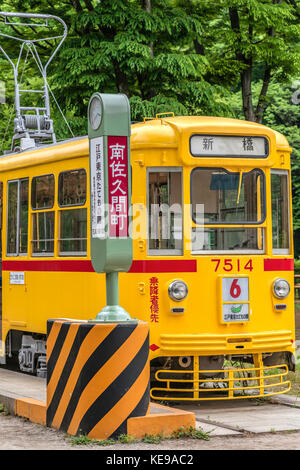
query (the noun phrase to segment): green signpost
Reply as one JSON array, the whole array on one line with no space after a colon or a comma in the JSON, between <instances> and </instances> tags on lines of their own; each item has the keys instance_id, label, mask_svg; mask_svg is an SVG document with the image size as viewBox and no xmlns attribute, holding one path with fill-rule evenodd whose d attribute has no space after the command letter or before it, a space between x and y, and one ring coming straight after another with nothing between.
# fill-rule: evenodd
<instances>
[{"instance_id":1,"label":"green signpost","mask_svg":"<svg viewBox=\"0 0 300 470\"><path fill-rule=\"evenodd\" d=\"M130 153L130 106L126 95L120 94L106 94L94 93L91 98L88 109L88 130L90 154L90 160L91 250L91 259L94 270L99 273L106 273L106 297L107 305L97 314L96 321L105 322L116 322L132 320L130 316L119 304L118 272L128 272L132 262L132 240L129 234L129 210L131 202L131 176Z\"/></svg>"}]
</instances>

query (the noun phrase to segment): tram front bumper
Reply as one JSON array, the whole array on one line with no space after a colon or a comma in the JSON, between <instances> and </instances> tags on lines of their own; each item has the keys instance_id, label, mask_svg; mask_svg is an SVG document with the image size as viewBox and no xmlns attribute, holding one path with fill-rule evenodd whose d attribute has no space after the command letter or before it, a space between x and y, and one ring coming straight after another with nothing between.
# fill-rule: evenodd
<instances>
[{"instance_id":1,"label":"tram front bumper","mask_svg":"<svg viewBox=\"0 0 300 470\"><path fill-rule=\"evenodd\" d=\"M237 334L219 334L215 335L207 334L162 334L160 337L160 347L159 356L178 355L195 355L242 354L250 354L283 351L295 352L295 346L292 331L288 330L281 330L279 331L271 331L259 333Z\"/></svg>"}]
</instances>

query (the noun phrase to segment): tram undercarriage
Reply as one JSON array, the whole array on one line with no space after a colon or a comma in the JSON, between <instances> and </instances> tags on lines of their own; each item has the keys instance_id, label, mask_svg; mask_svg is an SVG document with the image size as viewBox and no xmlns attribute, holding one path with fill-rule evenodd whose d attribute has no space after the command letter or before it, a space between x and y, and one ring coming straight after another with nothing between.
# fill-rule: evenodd
<instances>
[{"instance_id":1,"label":"tram undercarriage","mask_svg":"<svg viewBox=\"0 0 300 470\"><path fill-rule=\"evenodd\" d=\"M34 334L27 333L25 334L21 331L11 330L7 336L6 343L6 350L9 363L13 363L14 367L16 367L22 372L33 374L39 377L46 378L47 369L46 342L46 335L32 333Z\"/></svg>"},{"instance_id":2,"label":"tram undercarriage","mask_svg":"<svg viewBox=\"0 0 300 470\"><path fill-rule=\"evenodd\" d=\"M295 358L290 352L275 352L273 353L261 353L245 355L193 356L171 357L158 358L151 362L151 386L150 395L152 399L172 401L190 401L264 397L284 393L290 391L291 383L287 376L289 371L295 371Z\"/></svg>"}]
</instances>

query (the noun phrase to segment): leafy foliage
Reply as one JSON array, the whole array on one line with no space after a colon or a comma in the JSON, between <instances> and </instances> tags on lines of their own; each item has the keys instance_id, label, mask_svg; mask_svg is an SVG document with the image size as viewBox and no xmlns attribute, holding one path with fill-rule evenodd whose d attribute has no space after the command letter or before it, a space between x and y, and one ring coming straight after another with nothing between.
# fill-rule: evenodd
<instances>
[{"instance_id":1,"label":"leafy foliage","mask_svg":"<svg viewBox=\"0 0 300 470\"><path fill-rule=\"evenodd\" d=\"M293 229L297 231L300 227L300 133L299 129L300 117L300 108L299 104L294 104L292 100L293 93L297 93L297 86L300 91L300 84L295 81L289 82L282 84L272 81L269 88L267 102L263 120L264 124L281 133L286 137L292 149L291 159L292 177L293 209ZM240 106L241 98L241 92L239 91L231 96L231 105L235 117L242 119L243 118ZM257 99L261 86L261 82L259 81L253 85L253 98Z\"/></svg>"},{"instance_id":2,"label":"leafy foliage","mask_svg":"<svg viewBox=\"0 0 300 470\"><path fill-rule=\"evenodd\" d=\"M159 112L173 111L177 114L223 114L229 112L226 103L226 92L221 85L208 82L205 77L209 69L209 62L206 57L196 53L194 49L189 47L192 39L200 35L203 29L203 18L190 13L187 9L173 1L152 0L150 9L141 1L127 0L77 1L48 3L44 0L40 2L13 2L5 9L15 11L43 12L60 16L68 23L69 34L55 62L55 66L50 67L49 84L62 108L67 115L74 134L85 134L87 105L92 92L99 90L113 93L117 92L126 93L130 100L133 120L141 120L145 115L152 116ZM54 114L59 139L67 137L68 131L55 107ZM49 54L50 48L49 44L43 44L44 49L39 50L42 56ZM8 94L8 105L12 103L12 95ZM28 66L33 70L32 59ZM13 47L10 43L7 47L12 51Z\"/></svg>"},{"instance_id":3,"label":"leafy foliage","mask_svg":"<svg viewBox=\"0 0 300 470\"><path fill-rule=\"evenodd\" d=\"M300 230L300 135L299 130L300 106L292 103L291 96L294 90L291 85L299 76L300 50L300 0L180 0L8 0L2 7L7 11L19 11L35 13L47 13L59 16L67 23L69 32L66 40L48 71L49 84L75 135L87 134L87 107L90 96L95 90L109 93L122 92L130 98L132 120L137 121L157 113L174 111L175 115L212 115L231 116L261 122L284 133L293 149L292 159L294 208L294 228ZM0 105L0 140L3 148L8 148L13 130L13 110L14 102L13 75L8 61L2 56L0 60L0 79L6 82L6 104ZM31 88L40 86L41 81L33 58L29 55L27 61L22 64L24 86ZM52 98L52 115L58 140L70 137L70 132ZM0 38L0 44L5 43L5 49L16 59L18 50L16 44L5 38ZM39 44L39 52L43 61L49 54L54 42L46 41ZM24 33L22 27L16 26L13 32L21 37ZM1 30L7 32L10 28L0 23ZM60 33L60 27L54 27L55 32ZM40 36L32 30L31 35Z\"/></svg>"}]
</instances>

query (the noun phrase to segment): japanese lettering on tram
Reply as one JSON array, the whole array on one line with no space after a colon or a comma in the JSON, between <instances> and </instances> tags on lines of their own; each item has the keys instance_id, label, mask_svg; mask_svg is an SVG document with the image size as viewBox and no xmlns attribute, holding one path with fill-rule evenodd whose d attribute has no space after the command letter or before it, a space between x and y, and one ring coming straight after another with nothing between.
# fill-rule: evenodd
<instances>
[{"instance_id":1,"label":"japanese lettering on tram","mask_svg":"<svg viewBox=\"0 0 300 470\"><path fill-rule=\"evenodd\" d=\"M159 292L158 279L157 277L154 277L150 278L150 322L158 323L159 321Z\"/></svg>"}]
</instances>

